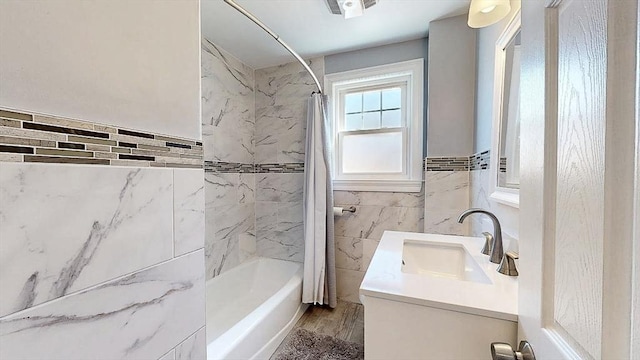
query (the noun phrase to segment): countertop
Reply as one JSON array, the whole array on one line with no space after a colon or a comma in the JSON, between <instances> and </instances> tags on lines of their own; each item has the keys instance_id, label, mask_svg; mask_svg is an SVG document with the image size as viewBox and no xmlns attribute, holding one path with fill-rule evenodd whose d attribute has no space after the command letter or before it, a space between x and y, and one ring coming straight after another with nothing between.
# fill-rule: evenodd
<instances>
[{"instance_id":1,"label":"countertop","mask_svg":"<svg viewBox=\"0 0 640 360\"><path fill-rule=\"evenodd\" d=\"M496 272L497 264L490 263L488 256L481 254L481 250L484 244L484 238L407 232L386 231L383 235L360 287L360 296L364 295L366 308L366 296L381 298L414 304L517 322L518 318L518 277L507 276ZM403 246L404 240L423 240L431 242L440 242L463 245L478 263L492 284L486 284L405 273L401 271Z\"/></svg>"}]
</instances>

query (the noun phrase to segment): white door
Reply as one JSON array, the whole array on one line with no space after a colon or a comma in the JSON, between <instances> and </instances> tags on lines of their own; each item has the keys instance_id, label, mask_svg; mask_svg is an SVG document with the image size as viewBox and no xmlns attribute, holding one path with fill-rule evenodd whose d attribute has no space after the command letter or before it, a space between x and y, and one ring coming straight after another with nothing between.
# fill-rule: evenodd
<instances>
[{"instance_id":1,"label":"white door","mask_svg":"<svg viewBox=\"0 0 640 360\"><path fill-rule=\"evenodd\" d=\"M638 0L522 0L521 152L519 317L520 321L520 338L530 342L538 359L640 359L638 302L640 233L638 114Z\"/></svg>"}]
</instances>

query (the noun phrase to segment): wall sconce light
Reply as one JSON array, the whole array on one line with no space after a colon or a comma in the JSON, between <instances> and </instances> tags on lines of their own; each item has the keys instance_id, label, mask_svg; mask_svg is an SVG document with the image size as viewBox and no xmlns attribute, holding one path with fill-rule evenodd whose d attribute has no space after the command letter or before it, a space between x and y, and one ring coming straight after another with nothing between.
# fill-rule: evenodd
<instances>
[{"instance_id":1,"label":"wall sconce light","mask_svg":"<svg viewBox=\"0 0 640 360\"><path fill-rule=\"evenodd\" d=\"M496 23L508 15L511 9L510 0L472 0L470 6L468 17L468 26L472 28L482 28Z\"/></svg>"}]
</instances>

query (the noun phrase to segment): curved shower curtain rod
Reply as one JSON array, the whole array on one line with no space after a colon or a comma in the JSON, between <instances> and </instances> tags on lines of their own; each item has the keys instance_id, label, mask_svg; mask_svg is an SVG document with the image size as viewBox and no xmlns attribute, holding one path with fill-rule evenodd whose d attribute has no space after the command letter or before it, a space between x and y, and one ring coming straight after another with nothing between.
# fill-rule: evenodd
<instances>
[{"instance_id":1,"label":"curved shower curtain rod","mask_svg":"<svg viewBox=\"0 0 640 360\"><path fill-rule=\"evenodd\" d=\"M276 34L263 23L258 19L246 10L239 5L233 0L225 0L223 1L232 7L252 21L256 24L271 36L278 42L298 60L312 77L315 82L319 92L322 93L322 88L318 79L315 74L303 59Z\"/></svg>"}]
</instances>

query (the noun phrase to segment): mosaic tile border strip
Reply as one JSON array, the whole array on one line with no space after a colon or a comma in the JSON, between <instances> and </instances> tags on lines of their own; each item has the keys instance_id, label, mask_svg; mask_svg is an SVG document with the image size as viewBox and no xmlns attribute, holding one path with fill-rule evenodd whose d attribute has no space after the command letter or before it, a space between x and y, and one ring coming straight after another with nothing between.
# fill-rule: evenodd
<instances>
[{"instance_id":1,"label":"mosaic tile border strip","mask_svg":"<svg viewBox=\"0 0 640 360\"><path fill-rule=\"evenodd\" d=\"M470 170L482 170L489 169L490 165L490 149L482 152L476 153L470 156Z\"/></svg>"},{"instance_id":2,"label":"mosaic tile border strip","mask_svg":"<svg viewBox=\"0 0 640 360\"><path fill-rule=\"evenodd\" d=\"M427 157L425 163L425 167L426 171L469 171L469 157Z\"/></svg>"},{"instance_id":3,"label":"mosaic tile border strip","mask_svg":"<svg viewBox=\"0 0 640 360\"><path fill-rule=\"evenodd\" d=\"M255 164L256 169L256 173L304 173L305 163L284 163L280 164L272 163L265 164Z\"/></svg>"},{"instance_id":4,"label":"mosaic tile border strip","mask_svg":"<svg viewBox=\"0 0 640 360\"><path fill-rule=\"evenodd\" d=\"M255 168L253 164L227 162L226 162L205 161L204 166L205 172L222 173L255 173Z\"/></svg>"},{"instance_id":5,"label":"mosaic tile border strip","mask_svg":"<svg viewBox=\"0 0 640 360\"><path fill-rule=\"evenodd\" d=\"M110 126L96 124L89 122L0 109L0 162L23 162L98 165L183 168L202 168L203 151L202 142L196 140L173 137Z\"/></svg>"},{"instance_id":6,"label":"mosaic tile border strip","mask_svg":"<svg viewBox=\"0 0 640 360\"><path fill-rule=\"evenodd\" d=\"M222 173L304 173L304 163L286 163L278 164L274 163L264 164L252 164L228 162L206 161L204 163L205 172Z\"/></svg>"}]
</instances>

